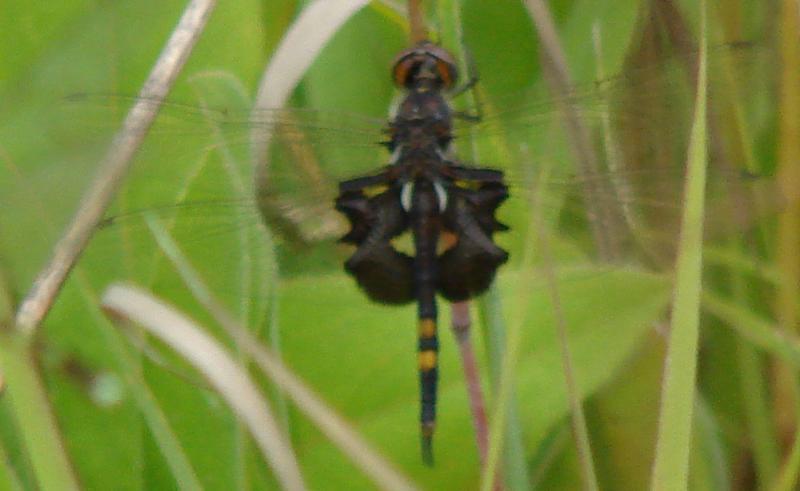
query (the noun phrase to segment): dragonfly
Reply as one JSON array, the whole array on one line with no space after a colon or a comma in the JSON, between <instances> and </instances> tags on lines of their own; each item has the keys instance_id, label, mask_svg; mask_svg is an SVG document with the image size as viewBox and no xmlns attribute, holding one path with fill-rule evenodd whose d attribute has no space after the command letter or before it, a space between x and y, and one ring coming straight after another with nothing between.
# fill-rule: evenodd
<instances>
[{"instance_id":1,"label":"dragonfly","mask_svg":"<svg viewBox=\"0 0 800 491\"><path fill-rule=\"evenodd\" d=\"M306 109L272 109L243 114L205 106L166 104L163 118L175 120L170 137L182 137L196 132L227 136L212 146L225 149L260 125L272 143L270 168L257 178L255 198L240 201L192 200L154 210L190 215L207 223L219 212L223 228L234 228L227 220L232 212L256 212L287 243L304 245L334 239L354 247L343 266L371 301L392 305L417 303L419 418L423 462L432 463L438 375L437 295L452 303L479 297L492 283L499 268L509 260L509 252L496 241L495 234L510 229L496 217L511 194L531 195L531 189L558 189L551 197L554 223L574 228L576 223L586 226L593 243L611 240L613 254L604 253L608 260L641 250L641 259L656 264L669 263L672 251L661 247L673 235L663 223L676 222L681 209L682 155L674 151L686 141L687 119L652 112L655 94L692 99L681 70L666 71L663 66L636 69L624 77L580 87L562 96L509 95L514 104L479 102L477 111L455 110L450 101L473 92L474 77L460 85L458 65L453 55L435 42L423 41L398 54L390 73L401 94L388 121L354 114ZM618 168L618 163L603 169L548 169L550 176L531 176L533 154L545 161L558 150L540 152L549 142L565 106L577 112L582 120L602 129L606 137L615 132L633 140L604 156L609 161L649 162L652 166ZM771 184L727 163L724 157L716 154L709 193L724 196L716 208L729 210L732 202L749 203L751 191ZM640 102L637 110L614 111L613 104L626 97ZM747 204L736 213L735 221L752 222L753 209ZM107 218L105 226L140 213L136 211ZM475 163L481 154L488 157L486 167ZM725 46L723 58L741 48ZM205 237L211 228L199 224Z\"/></svg>"},{"instance_id":2,"label":"dragonfly","mask_svg":"<svg viewBox=\"0 0 800 491\"><path fill-rule=\"evenodd\" d=\"M452 302L464 301L483 293L492 282L498 267L507 261L509 255L492 240L493 233L508 229L495 218L495 212L509 194L501 171L495 169L465 167L452 155L452 113L442 91L452 88L457 80L455 59L442 48L426 41L400 54L393 68L394 83L405 89L405 94L388 126L385 145L391 153L389 164L378 173L341 182L335 208L347 216L352 229L340 240L357 246L356 252L345 262L345 267L371 299L379 303L400 304L417 301L418 329L418 364L421 402L420 417L423 461L431 464L438 374L437 293ZM411 231L414 247L413 256L398 251L390 241L406 231ZM438 241L446 234L451 236L451 245L441 252L437 251ZM366 190L376 186L386 189L370 197Z\"/></svg>"}]
</instances>

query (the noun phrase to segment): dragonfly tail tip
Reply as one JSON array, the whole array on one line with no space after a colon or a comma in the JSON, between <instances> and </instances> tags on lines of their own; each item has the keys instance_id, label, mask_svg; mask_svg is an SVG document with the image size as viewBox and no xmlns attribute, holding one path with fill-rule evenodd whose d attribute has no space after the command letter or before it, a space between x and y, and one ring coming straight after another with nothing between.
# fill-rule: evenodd
<instances>
[{"instance_id":1,"label":"dragonfly tail tip","mask_svg":"<svg viewBox=\"0 0 800 491\"><path fill-rule=\"evenodd\" d=\"M421 439L421 454L423 463L429 467L433 467L434 463L433 448L433 428L432 424L423 424Z\"/></svg>"},{"instance_id":2,"label":"dragonfly tail tip","mask_svg":"<svg viewBox=\"0 0 800 491\"><path fill-rule=\"evenodd\" d=\"M421 449L422 455L422 460L425 465L429 467L433 467L434 461L432 446L432 436L422 436L422 445Z\"/></svg>"}]
</instances>

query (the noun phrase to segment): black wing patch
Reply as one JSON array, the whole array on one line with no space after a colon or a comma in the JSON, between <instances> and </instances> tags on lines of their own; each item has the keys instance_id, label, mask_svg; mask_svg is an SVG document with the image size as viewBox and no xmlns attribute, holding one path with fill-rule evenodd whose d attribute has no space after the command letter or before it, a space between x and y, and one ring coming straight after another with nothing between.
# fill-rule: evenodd
<instances>
[{"instance_id":1,"label":"black wing patch","mask_svg":"<svg viewBox=\"0 0 800 491\"><path fill-rule=\"evenodd\" d=\"M336 199L336 209L345 214L350 222L351 229L340 241L358 246L355 252L346 262L344 267L357 281L359 285L373 301L388 304L404 304L415 300L414 289L413 258L396 250L390 241L408 228L407 216L401 205L400 194L398 187L392 187L382 193L368 198L363 191L345 191Z\"/></svg>"},{"instance_id":2,"label":"black wing patch","mask_svg":"<svg viewBox=\"0 0 800 491\"><path fill-rule=\"evenodd\" d=\"M450 301L463 301L481 294L489 287L493 280L498 267L507 261L508 253L493 242L492 237L494 232L508 230L506 226L498 221L495 216L496 208L508 197L507 188L502 182L483 183L475 190L452 186L448 193L448 207L443 216L445 228L454 233L457 241L455 245L444 252L439 258L438 289L443 296Z\"/></svg>"},{"instance_id":3,"label":"black wing patch","mask_svg":"<svg viewBox=\"0 0 800 491\"><path fill-rule=\"evenodd\" d=\"M493 170L490 176L472 176L470 170L465 172L475 186L471 188L448 184L448 205L442 216L442 225L456 237L456 243L440 255L437 262L437 289L448 301L463 301L483 293L493 281L497 268L508 260L508 253L493 242L492 237L495 232L508 229L494 217L496 210L508 196L507 187L502 181L502 173ZM358 246L356 251L345 263L345 270L352 275L371 300L386 304L404 304L415 300L414 258L396 250L390 241L408 229L408 215L402 207L399 186L393 186L370 198L359 186L342 185L343 190L336 200L336 208L348 218L351 228L340 241Z\"/></svg>"}]
</instances>

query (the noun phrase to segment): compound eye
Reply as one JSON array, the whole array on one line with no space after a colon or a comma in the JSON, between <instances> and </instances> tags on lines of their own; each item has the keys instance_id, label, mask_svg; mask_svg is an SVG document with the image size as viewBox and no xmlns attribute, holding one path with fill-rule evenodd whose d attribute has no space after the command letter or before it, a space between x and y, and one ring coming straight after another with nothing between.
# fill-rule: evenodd
<instances>
[{"instance_id":1,"label":"compound eye","mask_svg":"<svg viewBox=\"0 0 800 491\"><path fill-rule=\"evenodd\" d=\"M420 62L410 55L397 61L393 70L393 80L396 85L402 87L409 85L411 81L410 79L415 67Z\"/></svg>"},{"instance_id":2,"label":"compound eye","mask_svg":"<svg viewBox=\"0 0 800 491\"><path fill-rule=\"evenodd\" d=\"M454 64L451 63L442 59L437 59L437 73L441 80L444 87L449 89L454 85L457 77L457 72Z\"/></svg>"},{"instance_id":3,"label":"compound eye","mask_svg":"<svg viewBox=\"0 0 800 491\"><path fill-rule=\"evenodd\" d=\"M396 59L393 70L393 81L397 86L410 87L414 82L414 78L422 66L426 65L435 71L435 75L439 80L444 88L450 88L457 82L457 70L452 56L444 49L430 42L423 42L416 47L403 51Z\"/></svg>"}]
</instances>

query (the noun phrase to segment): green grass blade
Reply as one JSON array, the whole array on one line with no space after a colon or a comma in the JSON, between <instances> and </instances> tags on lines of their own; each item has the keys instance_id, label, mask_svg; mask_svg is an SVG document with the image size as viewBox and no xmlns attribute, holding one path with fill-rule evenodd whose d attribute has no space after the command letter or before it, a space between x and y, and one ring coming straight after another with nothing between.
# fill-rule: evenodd
<instances>
[{"instance_id":1,"label":"green grass blade","mask_svg":"<svg viewBox=\"0 0 800 491\"><path fill-rule=\"evenodd\" d=\"M517 399L512 388L506 404L505 425L503 429L502 470L502 480L509 490L531 490L522 429L519 417ZM490 382L495 392L498 391L506 345L505 335L506 331L501 298L496 286L492 286L477 303L484 337L487 341L487 349L491 375ZM468 76L472 76L463 48L470 48L465 46L460 3L452 0L439 0L436 4L440 21L440 36L445 46L458 52L459 69ZM469 90L465 95L469 107L474 109L478 105L473 93ZM477 154L471 156L477 160Z\"/></svg>"},{"instance_id":2,"label":"green grass blade","mask_svg":"<svg viewBox=\"0 0 800 491\"><path fill-rule=\"evenodd\" d=\"M703 217L707 154L706 101L706 50L705 19L703 15L695 113L688 153L688 167L686 181L685 203L679 247L669 343L664 376L656 453L652 476L651 490L679 490L687 487L696 375L702 271ZM700 8L705 12L705 5L703 1Z\"/></svg>"},{"instance_id":3,"label":"green grass blade","mask_svg":"<svg viewBox=\"0 0 800 491\"><path fill-rule=\"evenodd\" d=\"M522 317L521 313L513 317L505 342L502 346L502 355L500 359L500 369L496 384L496 392L491 406L490 421L490 436L488 457L482 476L480 489L484 491L491 491L497 478L497 470L501 461L501 450L504 446L507 426L509 418L512 414L511 408L513 403L512 397L514 392L514 371L517 365L522 334Z\"/></svg>"},{"instance_id":4,"label":"green grass blade","mask_svg":"<svg viewBox=\"0 0 800 491\"><path fill-rule=\"evenodd\" d=\"M522 434L515 396L511 394L507 409L503 456L504 481L509 489L515 490L532 489L527 470L525 448L522 439ZM487 347L492 383L496 390L502 369L502 363L505 344L505 325L500 294L496 286L492 286L481 298L478 303L484 337L487 341Z\"/></svg>"},{"instance_id":5,"label":"green grass blade","mask_svg":"<svg viewBox=\"0 0 800 491\"><path fill-rule=\"evenodd\" d=\"M778 477L776 483L770 488L774 491L790 491L796 488L797 479L800 474L800 432L795 437L791 450Z\"/></svg>"},{"instance_id":6,"label":"green grass blade","mask_svg":"<svg viewBox=\"0 0 800 491\"><path fill-rule=\"evenodd\" d=\"M800 158L800 144L797 137L800 128L798 124L800 113L800 83L797 77L797 71L800 66L800 49L797 42L797 33L800 28L800 5L790 0L785 0L781 2L780 21L778 28L782 64L780 76L780 109L779 123L780 137L778 173L784 194L796 203L800 174L797 163ZM800 290L797 280L800 276L800 260L797 253L797 245L800 238L800 210L796 205L781 215L778 228L778 244L777 263L786 280L781 283L777 296L776 318L783 330L795 334L800 316L797 301ZM786 392L794 396L795 426L794 441L791 452L779 475L774 490L797 489L800 472L800 433L797 429L797 422L800 418L800 409L797 404L798 378L796 370L787 380Z\"/></svg>"},{"instance_id":7,"label":"green grass blade","mask_svg":"<svg viewBox=\"0 0 800 491\"><path fill-rule=\"evenodd\" d=\"M0 464L0 491L22 491L25 489L19 476L10 461L6 450L0 445L0 459L2 459L2 464Z\"/></svg>"},{"instance_id":8,"label":"green grass blade","mask_svg":"<svg viewBox=\"0 0 800 491\"><path fill-rule=\"evenodd\" d=\"M554 259L546 229L546 225L541 212L541 193L534 192L531 198L532 218L532 226L529 233L536 231L538 237L529 242L536 243L542 257L542 273L547 283L555 321L554 326L558 336L563 373L571 414L573 436L576 446L581 477L584 489L594 491L599 490L587 424L579 389L579 382L577 378L567 328L567 322L563 306L556 273L553 266ZM547 175L549 171L544 164L542 174Z\"/></svg>"},{"instance_id":9,"label":"green grass blade","mask_svg":"<svg viewBox=\"0 0 800 491\"><path fill-rule=\"evenodd\" d=\"M182 489L203 489L180 442L171 427L153 394L141 378L139 361L133 358L97 308L97 296L90 283L83 267L79 264L73 273L73 279L92 321L99 326L103 337L104 349L108 351L135 402L144 420L176 481ZM54 228L40 203L36 202L33 207L36 211L36 219L46 228ZM41 433L43 429L35 426L36 420L26 421L30 415L26 413L24 421L18 421L24 431L31 431ZM10 297L3 295L0 298L0 309L11 305ZM55 441L52 434L38 437L39 442ZM13 364L22 370L26 370L24 365L27 361L20 359ZM0 364L7 362L6 354L0 351ZM36 412L45 409L48 405L40 404L33 408ZM10 343L0 343L0 349L5 348L12 350ZM14 379L4 367L3 372L8 380ZM24 426L34 425L32 430ZM65 489L66 483L59 488Z\"/></svg>"},{"instance_id":10,"label":"green grass blade","mask_svg":"<svg viewBox=\"0 0 800 491\"><path fill-rule=\"evenodd\" d=\"M4 269L0 266L0 330L4 331L0 339L0 372L4 378L3 382L7 387L8 394L7 398L25 443L38 485L44 490L51 489L79 489L78 483L62 441L44 386L38 371L32 343L28 337L11 330L13 315L13 299ZM0 486L4 489L15 489L21 485L4 451L1 447L0 454L5 462L0 465Z\"/></svg>"},{"instance_id":11,"label":"green grass blade","mask_svg":"<svg viewBox=\"0 0 800 491\"><path fill-rule=\"evenodd\" d=\"M694 419L697 425L696 431L693 432L693 438L697 451L692 460L693 465L690 478L691 479L692 489L725 490L731 489L730 474L730 467L723 442L723 436L712 409L703 397L699 396L696 402L696 415Z\"/></svg>"},{"instance_id":12,"label":"green grass blade","mask_svg":"<svg viewBox=\"0 0 800 491\"><path fill-rule=\"evenodd\" d=\"M738 334L751 343L767 352L788 362L796 367L800 367L800 341L796 338L780 331L776 325L736 303L712 292L707 291L702 294L703 309L725 322L727 326L736 330Z\"/></svg>"},{"instance_id":13,"label":"green grass blade","mask_svg":"<svg viewBox=\"0 0 800 491\"><path fill-rule=\"evenodd\" d=\"M31 462L38 486L43 490L80 490L77 479L72 469L65 449L63 445L45 388L37 370L30 339L25 334L7 333L0 341L0 366L8 384L8 398L27 449L27 455Z\"/></svg>"},{"instance_id":14,"label":"green grass blade","mask_svg":"<svg viewBox=\"0 0 800 491\"><path fill-rule=\"evenodd\" d=\"M122 338L113 331L111 323L101 315L98 305L96 292L91 288L83 271L79 267L75 274L82 296L87 303L93 318L100 326L106 348L113 354L117 369L131 395L142 418L175 481L181 490L199 490L203 488L184 448L155 395L142 377L140 363L130 352L123 343Z\"/></svg>"},{"instance_id":15,"label":"green grass blade","mask_svg":"<svg viewBox=\"0 0 800 491\"><path fill-rule=\"evenodd\" d=\"M755 348L743 339L736 339L736 353L739 370L741 373L742 403L749 433L753 448L753 457L759 482L773 482L779 468L780 452L769 406L769 390L764 377L764 363ZM741 277L734 281L741 282Z\"/></svg>"}]
</instances>

